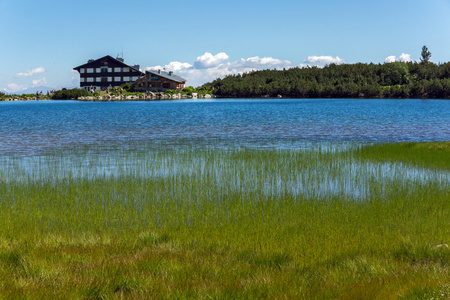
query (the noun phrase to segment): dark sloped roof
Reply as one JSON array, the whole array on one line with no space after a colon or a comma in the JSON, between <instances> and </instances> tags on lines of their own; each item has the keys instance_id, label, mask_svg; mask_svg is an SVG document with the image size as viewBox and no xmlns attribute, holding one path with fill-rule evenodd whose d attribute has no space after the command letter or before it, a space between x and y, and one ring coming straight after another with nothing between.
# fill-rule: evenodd
<instances>
[{"instance_id":1,"label":"dark sloped roof","mask_svg":"<svg viewBox=\"0 0 450 300\"><path fill-rule=\"evenodd\" d=\"M148 72L157 76L158 76L174 81L183 83L187 80L177 75L172 74L171 76L168 72L160 71L160 72L156 70L149 70L151 71L146 71Z\"/></svg>"},{"instance_id":2,"label":"dark sloped roof","mask_svg":"<svg viewBox=\"0 0 450 300\"><path fill-rule=\"evenodd\" d=\"M121 61L112 57L113 56L107 55L103 57L92 61L84 64L77 67L73 68L74 70L78 70L81 68L85 68L89 66L91 64L95 63L100 60L107 59L112 60L118 64L119 65L123 67L128 67L134 70L139 71L141 71L136 69L132 66L128 65Z\"/></svg>"}]
</instances>

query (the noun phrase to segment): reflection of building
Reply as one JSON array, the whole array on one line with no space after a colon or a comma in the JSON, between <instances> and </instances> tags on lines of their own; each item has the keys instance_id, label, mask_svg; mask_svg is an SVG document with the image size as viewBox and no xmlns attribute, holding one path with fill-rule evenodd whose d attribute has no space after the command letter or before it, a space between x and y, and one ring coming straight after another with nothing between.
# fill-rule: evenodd
<instances>
[{"instance_id":1,"label":"reflection of building","mask_svg":"<svg viewBox=\"0 0 450 300\"><path fill-rule=\"evenodd\" d=\"M146 71L145 76L137 80L133 85L134 89L138 91L164 92L168 89L177 90L183 89L185 86L186 80L178 76L173 74L173 72L164 72L159 70L157 71Z\"/></svg>"},{"instance_id":2,"label":"reflection of building","mask_svg":"<svg viewBox=\"0 0 450 300\"><path fill-rule=\"evenodd\" d=\"M74 69L80 73L80 87L90 90L92 86L93 90L100 89L104 90L108 87L117 87L125 83L133 82L139 79L139 77L146 75L139 71L139 65L130 66L124 63L123 58L118 58L116 59L108 55L96 60L90 59L87 63L74 68Z\"/></svg>"}]
</instances>

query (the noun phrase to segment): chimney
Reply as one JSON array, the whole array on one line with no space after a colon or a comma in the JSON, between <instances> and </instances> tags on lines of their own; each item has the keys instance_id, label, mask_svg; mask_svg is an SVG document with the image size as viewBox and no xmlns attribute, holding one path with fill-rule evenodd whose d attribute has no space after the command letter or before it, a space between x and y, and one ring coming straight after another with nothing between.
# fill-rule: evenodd
<instances>
[{"instance_id":1,"label":"chimney","mask_svg":"<svg viewBox=\"0 0 450 300\"><path fill-rule=\"evenodd\" d=\"M173 71L169 71L169 76L172 76L173 75Z\"/></svg>"},{"instance_id":2,"label":"chimney","mask_svg":"<svg viewBox=\"0 0 450 300\"><path fill-rule=\"evenodd\" d=\"M158 73L159 74L161 74L161 70L159 68Z\"/></svg>"}]
</instances>

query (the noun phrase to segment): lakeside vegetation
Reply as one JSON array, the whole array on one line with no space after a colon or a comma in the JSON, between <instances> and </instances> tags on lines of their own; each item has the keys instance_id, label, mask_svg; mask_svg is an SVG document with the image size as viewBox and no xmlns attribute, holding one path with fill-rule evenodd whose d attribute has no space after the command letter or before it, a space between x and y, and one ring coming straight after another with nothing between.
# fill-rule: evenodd
<instances>
[{"instance_id":1,"label":"lakeside vegetation","mask_svg":"<svg viewBox=\"0 0 450 300\"><path fill-rule=\"evenodd\" d=\"M31 94L8 94L1 92L0 93L0 101L5 101L12 100L16 101L25 100L35 100L37 97L35 93ZM39 98L41 100L48 100L52 99L51 95L42 94L42 96L40 93Z\"/></svg>"},{"instance_id":2,"label":"lakeside vegetation","mask_svg":"<svg viewBox=\"0 0 450 300\"><path fill-rule=\"evenodd\" d=\"M64 89L56 91L49 95L39 95L39 100L62 100L75 99L90 97L95 97L96 100L110 100L110 97L121 97L127 99L126 97L133 96L133 99L148 99L148 94L146 93L138 92L134 90L131 83L127 83L117 88L111 88L110 91L101 91L99 90L92 93L83 88ZM162 99L176 98L173 96L175 95L181 98L186 98L191 97L195 94L200 97L207 95L212 95L212 91L205 89L199 89L189 86L181 90L167 90L162 93L154 93L161 96ZM36 94L18 94L10 95L0 92L0 101L15 100L36 100L37 98Z\"/></svg>"},{"instance_id":3,"label":"lakeside vegetation","mask_svg":"<svg viewBox=\"0 0 450 300\"><path fill-rule=\"evenodd\" d=\"M25 159L13 156L0 158L0 298L118 299L128 298L272 299L276 298L325 299L448 299L450 295L450 229L449 142L442 143L398 144L321 148L306 150L282 150L234 148L224 149L178 146L167 149L138 144L127 149L90 146Z\"/></svg>"},{"instance_id":4,"label":"lakeside vegetation","mask_svg":"<svg viewBox=\"0 0 450 300\"><path fill-rule=\"evenodd\" d=\"M430 61L432 55L426 45L422 47L420 62L391 62L382 64L364 63L338 65L333 63L321 68L316 66L290 69L253 71L248 73L229 75L222 79L218 79L195 88L191 86L186 87L181 90L168 90L158 93L160 99L175 99L188 98L194 95L207 98L213 97L238 98L282 97L299 98L397 98L450 99L450 62L436 64ZM40 95L41 100L56 99L77 99L87 97L96 97L96 100L111 100L111 97L121 97L117 100L150 99L149 95L135 90L131 81L116 88L106 91L89 92L80 88L68 89L64 88L50 95ZM0 92L0 101L11 100L32 100L38 97L33 94L10 95Z\"/></svg>"},{"instance_id":5,"label":"lakeside vegetation","mask_svg":"<svg viewBox=\"0 0 450 300\"><path fill-rule=\"evenodd\" d=\"M295 98L433 98L446 99L450 98L450 63L436 64L429 62L425 63L407 62L395 62L382 64L345 64L339 65L331 64L321 68L316 67L296 68L284 70L266 70L228 76L222 79L217 79L202 86L202 88L213 89L214 94L219 97L275 97L279 96Z\"/></svg>"},{"instance_id":6,"label":"lakeside vegetation","mask_svg":"<svg viewBox=\"0 0 450 300\"><path fill-rule=\"evenodd\" d=\"M411 143L389 144L379 144L362 147L359 153L363 159L378 162L399 162L411 164L420 167L433 168L450 171L450 142L431 142L427 143Z\"/></svg>"}]
</instances>

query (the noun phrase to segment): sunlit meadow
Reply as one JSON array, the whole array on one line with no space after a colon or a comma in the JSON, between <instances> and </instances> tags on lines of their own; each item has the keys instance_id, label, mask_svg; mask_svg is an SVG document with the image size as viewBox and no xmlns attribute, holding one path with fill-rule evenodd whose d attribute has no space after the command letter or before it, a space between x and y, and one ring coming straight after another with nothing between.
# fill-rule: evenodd
<instances>
[{"instance_id":1,"label":"sunlit meadow","mask_svg":"<svg viewBox=\"0 0 450 300\"><path fill-rule=\"evenodd\" d=\"M85 146L36 156L3 156L0 161L0 298L118 299L122 298L153 299L176 298L225 299L271 298L297 299L450 299L450 152L448 143L367 145L347 144L299 150L287 149L249 149L237 147L176 146L172 148L157 148L146 142L126 147Z\"/></svg>"}]
</instances>

